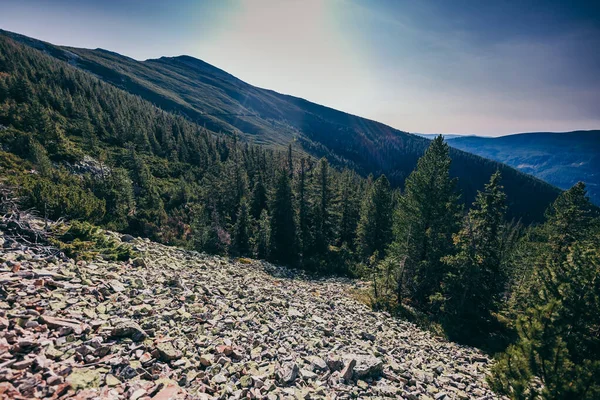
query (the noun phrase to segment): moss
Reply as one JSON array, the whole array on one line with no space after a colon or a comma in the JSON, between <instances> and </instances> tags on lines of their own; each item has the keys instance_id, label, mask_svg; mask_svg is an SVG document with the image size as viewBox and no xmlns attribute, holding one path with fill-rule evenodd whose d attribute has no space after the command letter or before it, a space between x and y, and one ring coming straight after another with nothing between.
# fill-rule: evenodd
<instances>
[{"instance_id":1,"label":"moss","mask_svg":"<svg viewBox=\"0 0 600 400\"><path fill-rule=\"evenodd\" d=\"M103 259L125 261L137 255L129 245L121 243L108 236L99 228L89 223L75 221L69 226L61 225L55 228L55 235L52 241L59 248L68 256L80 260L90 260L100 255Z\"/></svg>"}]
</instances>

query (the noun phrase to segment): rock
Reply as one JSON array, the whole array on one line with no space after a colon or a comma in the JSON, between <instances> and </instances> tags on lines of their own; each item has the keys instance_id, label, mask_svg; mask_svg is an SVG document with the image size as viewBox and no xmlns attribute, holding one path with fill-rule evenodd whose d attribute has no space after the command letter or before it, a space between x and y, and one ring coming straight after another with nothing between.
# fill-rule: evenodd
<instances>
[{"instance_id":1,"label":"rock","mask_svg":"<svg viewBox=\"0 0 600 400\"><path fill-rule=\"evenodd\" d=\"M371 376L376 377L382 373L383 369L383 361L375 356L367 355L345 355L343 359L352 359L356 361L356 364L354 368L354 376L356 379L363 378Z\"/></svg>"},{"instance_id":2,"label":"rock","mask_svg":"<svg viewBox=\"0 0 600 400\"><path fill-rule=\"evenodd\" d=\"M246 388L251 387L253 383L253 380L251 376L245 375L241 377L239 382L241 387Z\"/></svg>"},{"instance_id":3,"label":"rock","mask_svg":"<svg viewBox=\"0 0 600 400\"><path fill-rule=\"evenodd\" d=\"M485 381L490 361L477 350L439 339L411 324L381 312L374 312L348 294L365 288L364 283L340 277L325 277L315 280L301 272L246 258L243 262L162 245L138 238L131 245L140 258L122 262L97 258L87 261L75 261L47 254L45 248L8 239L10 246L0 250L0 397L17 398L93 399L98 398L150 400L201 399L352 399L398 398L431 400L435 397L497 399Z\"/></svg>"},{"instance_id":4,"label":"rock","mask_svg":"<svg viewBox=\"0 0 600 400\"><path fill-rule=\"evenodd\" d=\"M318 374L315 373L311 371L304 369L300 369L300 375L303 379L307 380L314 379L318 377Z\"/></svg>"},{"instance_id":5,"label":"rock","mask_svg":"<svg viewBox=\"0 0 600 400\"><path fill-rule=\"evenodd\" d=\"M342 359L338 356L333 355L329 354L327 357L326 362L328 368L332 371L336 371L340 370L344 367L344 363Z\"/></svg>"},{"instance_id":6,"label":"rock","mask_svg":"<svg viewBox=\"0 0 600 400\"><path fill-rule=\"evenodd\" d=\"M110 387L114 387L120 385L121 383L121 381L113 375L111 374L107 374L105 380L106 385Z\"/></svg>"},{"instance_id":7,"label":"rock","mask_svg":"<svg viewBox=\"0 0 600 400\"><path fill-rule=\"evenodd\" d=\"M117 280L111 280L109 283L113 291L119 293L125 291L125 287L122 283Z\"/></svg>"},{"instance_id":8,"label":"rock","mask_svg":"<svg viewBox=\"0 0 600 400\"><path fill-rule=\"evenodd\" d=\"M204 354L200 356L200 360L201 365L206 367L211 366L214 362L214 355L212 354Z\"/></svg>"},{"instance_id":9,"label":"rock","mask_svg":"<svg viewBox=\"0 0 600 400\"><path fill-rule=\"evenodd\" d=\"M156 348L159 354L159 358L163 361L169 361L176 360L182 357L183 353L179 350L175 348L171 342L162 342L157 344Z\"/></svg>"},{"instance_id":10,"label":"rock","mask_svg":"<svg viewBox=\"0 0 600 400\"><path fill-rule=\"evenodd\" d=\"M146 332L136 323L134 321L128 320L129 321L120 322L112 329L111 336L117 338L122 338L126 337L130 338L135 341L140 341L146 338L147 336Z\"/></svg>"},{"instance_id":11,"label":"rock","mask_svg":"<svg viewBox=\"0 0 600 400\"><path fill-rule=\"evenodd\" d=\"M120 237L121 241L127 243L133 242L135 239L132 235L126 234L125 234Z\"/></svg>"},{"instance_id":12,"label":"rock","mask_svg":"<svg viewBox=\"0 0 600 400\"><path fill-rule=\"evenodd\" d=\"M347 382L351 380L354 375L354 369L357 363L356 359L352 358L353 359L349 359L341 373L341 377Z\"/></svg>"},{"instance_id":13,"label":"rock","mask_svg":"<svg viewBox=\"0 0 600 400\"><path fill-rule=\"evenodd\" d=\"M311 356L307 358L313 369L314 370L323 371L327 370L328 367L326 361L321 358L322 357L315 356Z\"/></svg>"},{"instance_id":14,"label":"rock","mask_svg":"<svg viewBox=\"0 0 600 400\"><path fill-rule=\"evenodd\" d=\"M376 340L376 336L373 334L366 332L362 331L361 334L362 339L370 341L374 341Z\"/></svg>"},{"instance_id":15,"label":"rock","mask_svg":"<svg viewBox=\"0 0 600 400\"><path fill-rule=\"evenodd\" d=\"M294 362L287 362L277 371L277 375L280 381L285 384L289 384L295 381L299 373L299 369L298 365Z\"/></svg>"},{"instance_id":16,"label":"rock","mask_svg":"<svg viewBox=\"0 0 600 400\"><path fill-rule=\"evenodd\" d=\"M296 309L291 307L288 310L288 316L292 318L299 318L303 317L303 314Z\"/></svg>"},{"instance_id":17,"label":"rock","mask_svg":"<svg viewBox=\"0 0 600 400\"><path fill-rule=\"evenodd\" d=\"M101 381L101 376L99 370L89 369L84 370L80 368L79 370L75 370L67 377L66 381L72 388L76 390L80 389L99 388Z\"/></svg>"},{"instance_id":18,"label":"rock","mask_svg":"<svg viewBox=\"0 0 600 400\"><path fill-rule=\"evenodd\" d=\"M89 330L89 326L80 322L76 320L42 315L40 318L40 323L48 325L48 327L56 329L64 329L67 331L71 331L76 334L79 335L85 331Z\"/></svg>"},{"instance_id":19,"label":"rock","mask_svg":"<svg viewBox=\"0 0 600 400\"><path fill-rule=\"evenodd\" d=\"M136 258L132 260L132 265L135 267L143 268L147 268L147 264L145 260L141 258Z\"/></svg>"}]
</instances>

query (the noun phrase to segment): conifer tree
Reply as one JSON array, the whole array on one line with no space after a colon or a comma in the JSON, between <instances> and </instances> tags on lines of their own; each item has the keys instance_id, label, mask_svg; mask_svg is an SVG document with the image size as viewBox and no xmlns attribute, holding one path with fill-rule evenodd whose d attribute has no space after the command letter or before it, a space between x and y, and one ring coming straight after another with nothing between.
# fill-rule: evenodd
<instances>
[{"instance_id":1,"label":"conifer tree","mask_svg":"<svg viewBox=\"0 0 600 400\"><path fill-rule=\"evenodd\" d=\"M314 210L315 238L314 249L316 254L324 254L328 251L328 247L334 235L333 216L333 192L330 179L329 164L324 157L319 162L316 173Z\"/></svg>"},{"instance_id":2,"label":"conifer tree","mask_svg":"<svg viewBox=\"0 0 600 400\"><path fill-rule=\"evenodd\" d=\"M257 258L262 259L269 259L270 235L270 220L266 209L263 209L261 213L257 222L257 230L255 242L255 253Z\"/></svg>"},{"instance_id":3,"label":"conifer tree","mask_svg":"<svg viewBox=\"0 0 600 400\"><path fill-rule=\"evenodd\" d=\"M357 229L360 217L361 204L359 198L360 187L357 181L357 174L348 170L344 170L341 177L340 200L341 211L339 229L339 244L342 245L346 244L347 248L352 247L355 242Z\"/></svg>"},{"instance_id":4,"label":"conifer tree","mask_svg":"<svg viewBox=\"0 0 600 400\"><path fill-rule=\"evenodd\" d=\"M441 135L432 141L425 153L419 160L416 168L406 180L404 195L400 198L394 220L394 241L391 248L391 255L403 270L399 275L397 293L399 303L406 293L418 304L425 306L429 303L430 296L438 292L446 269L440 258L452 253L452 234L457 231L461 208L458 203L459 196L456 191L456 179L450 178L450 166L449 147Z\"/></svg>"},{"instance_id":5,"label":"conifer tree","mask_svg":"<svg viewBox=\"0 0 600 400\"><path fill-rule=\"evenodd\" d=\"M560 195L547 212L547 221L540 230L548 239L547 245L535 253L529 286L529 297L519 303L525 303L527 308L521 311L517 323L518 340L501 355L493 368L490 383L495 390L514 399L542 398L547 399L595 399L600 397L600 315L600 223L586 196L585 187L581 182Z\"/></svg>"},{"instance_id":6,"label":"conifer tree","mask_svg":"<svg viewBox=\"0 0 600 400\"><path fill-rule=\"evenodd\" d=\"M258 172L252 193L251 198L251 203L250 207L251 211L251 214L254 219L259 219L260 215L263 210L267 209L267 192L264 183L262 172Z\"/></svg>"},{"instance_id":7,"label":"conifer tree","mask_svg":"<svg viewBox=\"0 0 600 400\"><path fill-rule=\"evenodd\" d=\"M392 239L392 193L389 182L385 175L381 175L374 183L365 197L361 209L360 219L357 230L357 245L359 253L364 260L369 259L376 251L379 258L383 258Z\"/></svg>"},{"instance_id":8,"label":"conifer tree","mask_svg":"<svg viewBox=\"0 0 600 400\"><path fill-rule=\"evenodd\" d=\"M444 279L443 295L445 300L443 306L446 321L452 334L461 335L465 338L474 338L479 331L487 329L490 323L491 314L497 311L500 298L506 284L506 271L503 267L502 256L502 231L505 225L506 197L500 184L500 173L496 171L483 191L478 192L476 200L464 220L463 227L454 237L455 254L443 258L449 270Z\"/></svg>"},{"instance_id":9,"label":"conifer tree","mask_svg":"<svg viewBox=\"0 0 600 400\"><path fill-rule=\"evenodd\" d=\"M285 264L293 264L296 259L296 253L295 240L296 236L292 194L288 171L282 169L278 174L274 197L271 209L270 234L270 257L273 261Z\"/></svg>"},{"instance_id":10,"label":"conifer tree","mask_svg":"<svg viewBox=\"0 0 600 400\"><path fill-rule=\"evenodd\" d=\"M237 215L236 223L234 227L233 244L235 251L240 255L248 255L250 251L250 219L248 207L246 199L242 197Z\"/></svg>"},{"instance_id":11,"label":"conifer tree","mask_svg":"<svg viewBox=\"0 0 600 400\"><path fill-rule=\"evenodd\" d=\"M300 251L304 262L308 258L313 246L312 233L311 229L310 206L308 188L308 163L306 159L302 157L298 179L297 197L298 199L298 223Z\"/></svg>"}]
</instances>

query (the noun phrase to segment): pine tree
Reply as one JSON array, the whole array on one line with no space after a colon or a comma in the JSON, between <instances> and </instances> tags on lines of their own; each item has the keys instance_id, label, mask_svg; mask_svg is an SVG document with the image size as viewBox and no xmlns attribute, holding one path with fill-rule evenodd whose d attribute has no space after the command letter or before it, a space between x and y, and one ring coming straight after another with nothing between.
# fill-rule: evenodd
<instances>
[{"instance_id":1,"label":"pine tree","mask_svg":"<svg viewBox=\"0 0 600 400\"><path fill-rule=\"evenodd\" d=\"M257 222L257 230L255 242L255 253L257 258L262 259L269 259L270 235L270 220L266 209L262 211Z\"/></svg>"},{"instance_id":2,"label":"pine tree","mask_svg":"<svg viewBox=\"0 0 600 400\"><path fill-rule=\"evenodd\" d=\"M502 259L502 231L505 226L506 196L500 183L500 173L496 171L483 191L478 193L476 200L464 221L463 227L458 234L454 235L455 255L445 256L444 261L448 266L449 271L444 279L443 293L445 300L443 307L447 324L447 331L464 339L474 339L477 333L488 332L492 313L496 312L507 278Z\"/></svg>"},{"instance_id":3,"label":"pine tree","mask_svg":"<svg viewBox=\"0 0 600 400\"><path fill-rule=\"evenodd\" d=\"M252 192L251 203L251 214L254 219L259 219L260 215L263 210L267 209L267 203L268 201L267 196L267 192L264 184L262 172L258 172L255 184Z\"/></svg>"},{"instance_id":4,"label":"pine tree","mask_svg":"<svg viewBox=\"0 0 600 400\"><path fill-rule=\"evenodd\" d=\"M357 244L358 250L363 259L369 259L376 251L379 258L383 258L392 239L392 193L389 182L385 175L381 175L374 183L365 197L361 209L360 220L357 230Z\"/></svg>"},{"instance_id":5,"label":"pine tree","mask_svg":"<svg viewBox=\"0 0 600 400\"><path fill-rule=\"evenodd\" d=\"M250 252L250 219L247 201L242 197L237 215L236 223L234 227L233 244L236 253L240 255L248 255Z\"/></svg>"},{"instance_id":6,"label":"pine tree","mask_svg":"<svg viewBox=\"0 0 600 400\"><path fill-rule=\"evenodd\" d=\"M298 223L300 251L304 262L307 259L313 247L313 242L310 212L311 208L309 200L308 185L308 163L306 159L302 157L298 179L297 198L298 196Z\"/></svg>"},{"instance_id":7,"label":"pine tree","mask_svg":"<svg viewBox=\"0 0 600 400\"><path fill-rule=\"evenodd\" d=\"M329 165L326 159L322 158L319 162L316 173L314 210L315 238L314 249L316 254L321 255L326 254L330 243L334 237L333 214L332 210L333 206L333 192L331 184L329 169Z\"/></svg>"},{"instance_id":8,"label":"pine tree","mask_svg":"<svg viewBox=\"0 0 600 400\"><path fill-rule=\"evenodd\" d=\"M339 246L346 244L347 248L352 247L355 242L358 223L359 223L361 206L359 199L360 187L357 181L357 174L348 170L344 170L341 179L340 200L341 210L339 234Z\"/></svg>"},{"instance_id":9,"label":"pine tree","mask_svg":"<svg viewBox=\"0 0 600 400\"><path fill-rule=\"evenodd\" d=\"M296 252L295 241L296 235L292 194L288 171L282 169L278 175L274 198L271 208L270 235L270 257L273 261L285 264L293 264L296 259Z\"/></svg>"},{"instance_id":10,"label":"pine tree","mask_svg":"<svg viewBox=\"0 0 600 400\"><path fill-rule=\"evenodd\" d=\"M459 195L455 191L456 179L450 178L450 165L449 148L441 135L432 141L425 153L419 160L416 168L406 180L404 195L400 198L394 220L394 241L391 248L391 256L402 270L398 274L397 295L399 303L407 293L418 305L427 306L430 296L439 292L441 283L445 270L441 257L451 254L452 248L452 236L457 230L461 208L458 203Z\"/></svg>"},{"instance_id":11,"label":"pine tree","mask_svg":"<svg viewBox=\"0 0 600 400\"><path fill-rule=\"evenodd\" d=\"M547 212L547 221L540 229L538 235L545 236L548 243L536 251L529 283L528 297L519 302L524 305L517 320L518 341L501 354L493 368L490 383L494 390L516 399L542 398L547 399L597 399L600 395L600 312L600 223L587 198L584 184L578 184L560 195Z\"/></svg>"}]
</instances>

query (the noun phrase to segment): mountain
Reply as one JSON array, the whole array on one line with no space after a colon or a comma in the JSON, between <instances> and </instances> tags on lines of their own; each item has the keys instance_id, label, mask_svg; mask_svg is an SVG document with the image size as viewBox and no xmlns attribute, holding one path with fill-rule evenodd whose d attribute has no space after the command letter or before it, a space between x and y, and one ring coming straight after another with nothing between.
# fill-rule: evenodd
<instances>
[{"instance_id":1,"label":"mountain","mask_svg":"<svg viewBox=\"0 0 600 400\"><path fill-rule=\"evenodd\" d=\"M167 57L151 60L139 61L102 49L91 50L57 46L10 32L0 31L0 36L8 37L95 76L112 85L142 98L169 112L178 114L213 132L225 135L237 135L253 143L279 148L293 142L296 149L319 158L325 156L333 165L350 167L363 175L385 173L395 187L401 187L429 144L427 139L398 130L384 124L325 107L299 98L252 86L213 66L189 56ZM500 170L504 177L503 182L509 201L509 215L529 222L541 220L545 209L558 196L558 189L512 168L459 150L452 150L452 175L459 178L459 187L467 204L472 203L477 190L481 189L495 170Z\"/></svg>"},{"instance_id":2,"label":"mountain","mask_svg":"<svg viewBox=\"0 0 600 400\"><path fill-rule=\"evenodd\" d=\"M543 132L515 134L496 138L491 138L471 136L465 137L449 138L448 143L455 148L475 154L504 163L541 179L562 189L568 189L579 181L585 182L587 187L589 196L595 204L600 205L600 129L591 131L577 131L561 133Z\"/></svg>"}]
</instances>

